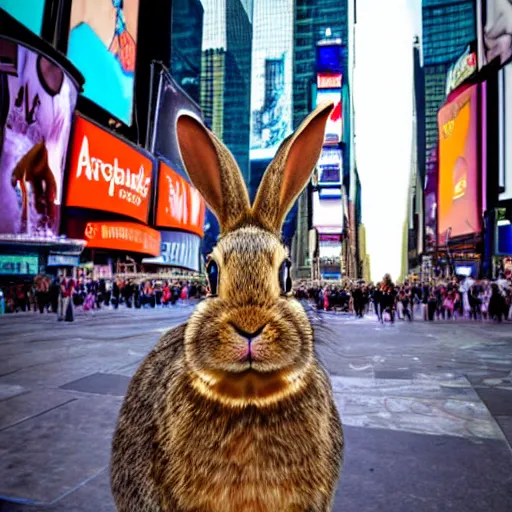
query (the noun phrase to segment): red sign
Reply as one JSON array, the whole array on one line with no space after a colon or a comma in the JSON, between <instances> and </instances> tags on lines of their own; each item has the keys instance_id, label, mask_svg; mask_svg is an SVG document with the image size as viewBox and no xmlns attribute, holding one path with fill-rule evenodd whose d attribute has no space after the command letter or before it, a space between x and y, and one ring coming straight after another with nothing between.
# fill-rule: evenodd
<instances>
[{"instance_id":1,"label":"red sign","mask_svg":"<svg viewBox=\"0 0 512 512\"><path fill-rule=\"evenodd\" d=\"M334 89L342 87L342 74L337 74L317 73L317 89Z\"/></svg>"},{"instance_id":2,"label":"red sign","mask_svg":"<svg viewBox=\"0 0 512 512\"><path fill-rule=\"evenodd\" d=\"M147 223L152 177L152 161L132 146L80 116L76 116L75 121L70 163L66 206L74 206L112 212L128 216Z\"/></svg>"},{"instance_id":3,"label":"red sign","mask_svg":"<svg viewBox=\"0 0 512 512\"><path fill-rule=\"evenodd\" d=\"M184 179L163 162L159 161L158 193L156 213L156 226L162 227L178 229L191 232L197 234L202 237L203 233L205 214L205 203L199 192Z\"/></svg>"},{"instance_id":4,"label":"red sign","mask_svg":"<svg viewBox=\"0 0 512 512\"><path fill-rule=\"evenodd\" d=\"M87 242L87 247L92 248L96 248L109 249L147 254L153 256L157 256L160 254L161 242L161 236L159 232L146 226L140 224L128 222L88 222L85 227L83 237Z\"/></svg>"}]
</instances>

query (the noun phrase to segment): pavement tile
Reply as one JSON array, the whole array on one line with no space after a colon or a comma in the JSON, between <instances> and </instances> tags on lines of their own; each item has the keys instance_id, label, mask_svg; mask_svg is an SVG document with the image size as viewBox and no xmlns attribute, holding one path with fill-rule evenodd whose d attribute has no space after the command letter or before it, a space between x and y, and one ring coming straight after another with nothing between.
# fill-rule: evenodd
<instances>
[{"instance_id":1,"label":"pavement tile","mask_svg":"<svg viewBox=\"0 0 512 512\"><path fill-rule=\"evenodd\" d=\"M504 434L508 442L510 447L512 448L512 414L508 416L497 416L496 419Z\"/></svg>"},{"instance_id":2,"label":"pavement tile","mask_svg":"<svg viewBox=\"0 0 512 512\"><path fill-rule=\"evenodd\" d=\"M490 411L492 415L497 416L512 415L512 390L493 388L476 388L476 391L482 401Z\"/></svg>"},{"instance_id":3,"label":"pavement tile","mask_svg":"<svg viewBox=\"0 0 512 512\"><path fill-rule=\"evenodd\" d=\"M86 377L73 381L62 386L59 388L88 393L99 394L103 395L124 396L127 391L131 378L123 375L104 373L95 373Z\"/></svg>"}]
</instances>

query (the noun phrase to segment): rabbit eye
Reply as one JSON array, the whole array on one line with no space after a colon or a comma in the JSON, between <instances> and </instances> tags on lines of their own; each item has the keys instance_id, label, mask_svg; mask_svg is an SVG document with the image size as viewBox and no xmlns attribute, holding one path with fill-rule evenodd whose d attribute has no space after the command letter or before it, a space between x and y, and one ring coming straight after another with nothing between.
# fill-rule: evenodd
<instances>
[{"instance_id":1,"label":"rabbit eye","mask_svg":"<svg viewBox=\"0 0 512 512\"><path fill-rule=\"evenodd\" d=\"M291 261L287 258L281 265L279 269L279 282L282 294L287 294L291 292L292 286L291 271L290 273L291 265Z\"/></svg>"},{"instance_id":2,"label":"rabbit eye","mask_svg":"<svg viewBox=\"0 0 512 512\"><path fill-rule=\"evenodd\" d=\"M206 266L206 274L210 290L210 294L214 296L217 295L218 284L218 280L219 276L218 266L215 260L210 259Z\"/></svg>"}]
</instances>

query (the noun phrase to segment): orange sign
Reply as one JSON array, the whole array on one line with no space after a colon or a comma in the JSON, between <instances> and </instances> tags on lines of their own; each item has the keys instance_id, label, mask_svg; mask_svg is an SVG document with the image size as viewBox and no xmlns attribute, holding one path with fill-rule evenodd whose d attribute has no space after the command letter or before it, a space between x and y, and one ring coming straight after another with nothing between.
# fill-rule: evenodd
<instances>
[{"instance_id":1,"label":"orange sign","mask_svg":"<svg viewBox=\"0 0 512 512\"><path fill-rule=\"evenodd\" d=\"M143 222L147 222L152 180L152 161L130 145L89 121L77 115L75 121L69 171L69 177L66 206L81 207L117 213L131 217Z\"/></svg>"},{"instance_id":2,"label":"orange sign","mask_svg":"<svg viewBox=\"0 0 512 512\"><path fill-rule=\"evenodd\" d=\"M118 250L129 252L135 252L147 254L153 256L159 256L161 247L161 237L159 232L146 226L129 222L87 222L84 232L84 238L87 242L87 247Z\"/></svg>"},{"instance_id":3,"label":"orange sign","mask_svg":"<svg viewBox=\"0 0 512 512\"><path fill-rule=\"evenodd\" d=\"M337 89L342 87L342 74L337 74L317 73L317 89Z\"/></svg>"},{"instance_id":4,"label":"orange sign","mask_svg":"<svg viewBox=\"0 0 512 512\"><path fill-rule=\"evenodd\" d=\"M203 233L205 214L205 203L200 193L184 179L163 162L159 161L158 193L156 215L156 225L160 227L173 228L191 232L203 237Z\"/></svg>"}]
</instances>

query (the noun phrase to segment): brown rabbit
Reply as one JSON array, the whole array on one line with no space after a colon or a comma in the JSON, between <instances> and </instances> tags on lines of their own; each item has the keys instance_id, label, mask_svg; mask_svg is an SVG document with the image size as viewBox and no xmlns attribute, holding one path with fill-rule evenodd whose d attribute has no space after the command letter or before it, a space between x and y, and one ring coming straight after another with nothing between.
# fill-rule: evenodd
<instances>
[{"instance_id":1,"label":"brown rabbit","mask_svg":"<svg viewBox=\"0 0 512 512\"><path fill-rule=\"evenodd\" d=\"M264 176L252 208L243 179L230 151L196 119L181 115L176 126L182 157L191 179L220 220L221 236L206 267L211 296L197 305L187 323L166 332L138 369L131 382L120 415L113 442L111 481L118 512L330 512L342 462L343 434L328 375L315 357L312 327L302 306L292 297L288 255L279 237L284 218L311 175L321 150L325 127L332 105L323 105L310 114L296 132L285 140Z\"/></svg>"}]
</instances>

